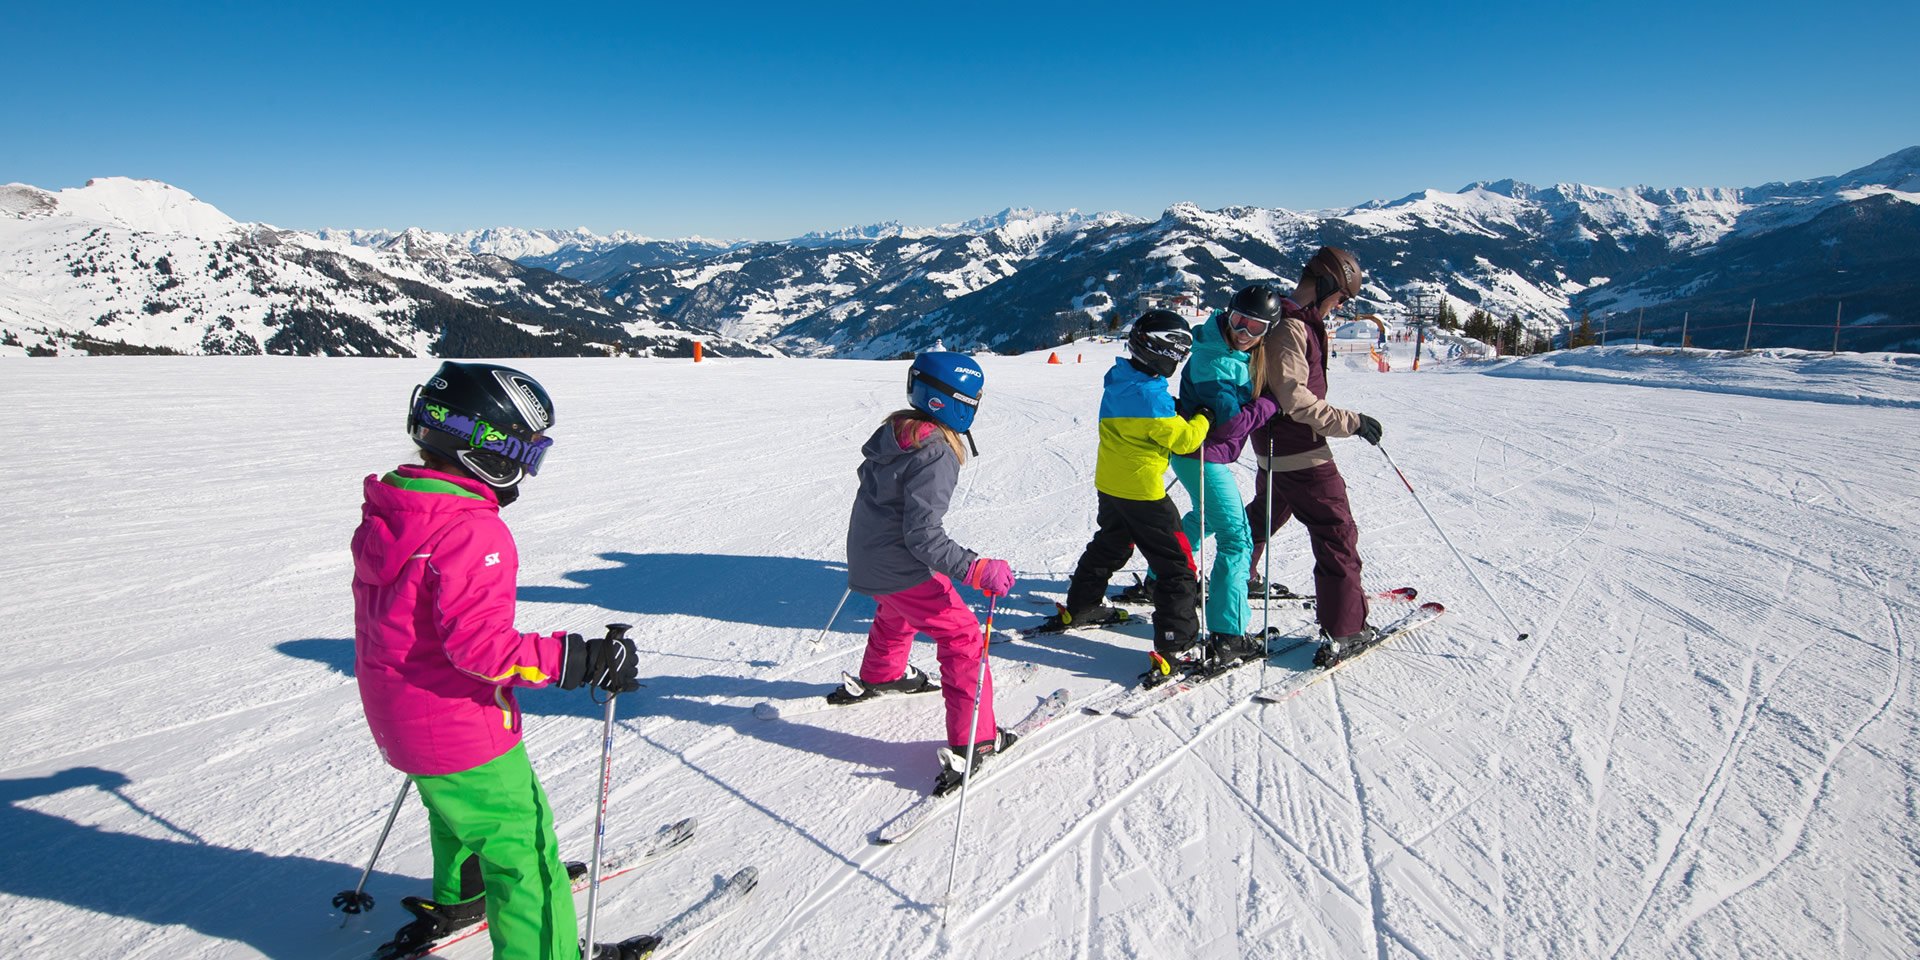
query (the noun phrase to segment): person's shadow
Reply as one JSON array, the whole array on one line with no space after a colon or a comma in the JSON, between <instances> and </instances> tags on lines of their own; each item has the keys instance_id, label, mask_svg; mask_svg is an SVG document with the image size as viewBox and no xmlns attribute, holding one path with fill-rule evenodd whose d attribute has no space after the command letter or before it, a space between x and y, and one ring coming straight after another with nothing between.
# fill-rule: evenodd
<instances>
[{"instance_id":1,"label":"person's shadow","mask_svg":"<svg viewBox=\"0 0 1920 960\"><path fill-rule=\"evenodd\" d=\"M56 903L160 926L182 926L208 937L243 943L271 958L295 958L372 949L386 937L366 929L336 930L339 914L329 912L326 901L337 891L352 889L360 879L361 866L213 845L141 806L122 791L131 782L123 773L94 767L75 767L47 776L0 781L0 890L2 894ZM114 794L169 836L153 838L87 826L24 806L22 802L89 787ZM368 890L427 892L419 879L377 871L368 880ZM397 923L405 918L396 893L381 918ZM93 951L72 943L62 954L83 955Z\"/></svg>"},{"instance_id":2,"label":"person's shadow","mask_svg":"<svg viewBox=\"0 0 1920 960\"><path fill-rule=\"evenodd\" d=\"M699 554L642 554L610 552L598 556L614 566L572 571L562 575L568 586L522 586L517 593L520 601L594 605L614 614L677 615L779 628L822 628L838 597L847 589L846 566L841 563L806 558ZM856 618L873 614L872 600L856 594L835 622L843 629Z\"/></svg>"}]
</instances>

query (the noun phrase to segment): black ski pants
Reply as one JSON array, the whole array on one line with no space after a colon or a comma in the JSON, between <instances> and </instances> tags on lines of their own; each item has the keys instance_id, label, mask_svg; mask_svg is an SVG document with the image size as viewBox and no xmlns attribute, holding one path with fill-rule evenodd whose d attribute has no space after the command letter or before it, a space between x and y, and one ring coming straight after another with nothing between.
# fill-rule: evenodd
<instances>
[{"instance_id":1,"label":"black ski pants","mask_svg":"<svg viewBox=\"0 0 1920 960\"><path fill-rule=\"evenodd\" d=\"M1085 611L1103 603L1112 575L1130 561L1136 547L1143 554L1153 575L1155 647L1165 654L1183 651L1194 643L1198 627L1196 609L1198 589L1192 550L1182 530L1180 514L1170 497L1141 502L1098 492L1097 530L1079 560L1071 580L1066 605L1069 611Z\"/></svg>"}]
</instances>

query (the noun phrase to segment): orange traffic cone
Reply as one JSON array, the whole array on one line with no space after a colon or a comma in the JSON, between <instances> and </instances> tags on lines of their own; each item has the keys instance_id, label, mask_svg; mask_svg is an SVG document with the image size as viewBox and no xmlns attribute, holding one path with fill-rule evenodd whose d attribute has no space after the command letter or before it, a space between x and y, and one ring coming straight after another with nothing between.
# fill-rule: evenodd
<instances>
[{"instance_id":1,"label":"orange traffic cone","mask_svg":"<svg viewBox=\"0 0 1920 960\"><path fill-rule=\"evenodd\" d=\"M1047 362L1049 364L1061 364L1062 362L1059 358L1056 352L1050 352Z\"/></svg>"}]
</instances>

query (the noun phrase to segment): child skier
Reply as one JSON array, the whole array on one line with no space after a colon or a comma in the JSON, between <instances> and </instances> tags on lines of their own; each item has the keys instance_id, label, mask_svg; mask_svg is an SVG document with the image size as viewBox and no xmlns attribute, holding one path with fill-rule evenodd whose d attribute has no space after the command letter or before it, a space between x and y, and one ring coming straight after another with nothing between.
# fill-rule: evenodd
<instances>
[{"instance_id":1,"label":"child skier","mask_svg":"<svg viewBox=\"0 0 1920 960\"><path fill-rule=\"evenodd\" d=\"M1255 534L1254 557L1258 557L1274 530L1296 515L1306 527L1315 560L1316 614L1325 635L1338 647L1363 644L1372 635L1357 546L1357 527L1352 517L1345 484L1325 438L1358 435L1377 446L1383 434L1382 425L1372 417L1327 404L1326 317L1360 293L1363 274L1353 255L1338 247L1322 247L1303 270L1292 296L1281 302L1284 319L1267 339L1265 388L1277 402L1277 412L1254 433L1252 440L1259 468L1254 499L1247 508L1246 519ZM1270 514L1266 495L1270 483L1274 494Z\"/></svg>"},{"instance_id":2,"label":"child skier","mask_svg":"<svg viewBox=\"0 0 1920 960\"><path fill-rule=\"evenodd\" d=\"M952 585L956 579L992 598L1007 595L1015 582L1007 562L981 557L951 541L942 526L962 464L972 443L970 429L983 387L983 371L971 357L953 352L922 353L910 367L907 390L911 408L890 414L865 444L847 538L848 587L874 597L878 605L859 674L828 698L840 704L882 694L942 690L945 705L947 748L939 752L940 768L934 787L936 795L956 788L966 776L968 746L974 746L975 767L988 755L1011 748L1015 737L995 724L990 673L980 673L985 641L979 622ZM941 684L937 685L907 661L916 631L930 635L937 645ZM975 684L981 676L977 725L970 727L976 710Z\"/></svg>"},{"instance_id":3,"label":"child skier","mask_svg":"<svg viewBox=\"0 0 1920 960\"><path fill-rule=\"evenodd\" d=\"M514 626L517 548L498 511L517 498L521 480L536 473L551 443L554 405L537 380L505 366L448 361L414 394L406 424L423 462L364 480L363 520L353 536L356 676L368 725L384 760L412 778L428 812L434 864L433 898L402 901L416 916L380 954L402 956L458 928L486 918L496 960L574 960L582 955L568 874L559 859L551 809L521 742L521 717L511 688L556 683L565 690L589 684L614 693L636 689L637 660L632 640L588 639L567 632L521 633ZM642 955L632 942L595 947L594 960Z\"/></svg>"},{"instance_id":4,"label":"child skier","mask_svg":"<svg viewBox=\"0 0 1920 960\"><path fill-rule=\"evenodd\" d=\"M1097 530L1075 566L1066 602L1048 625L1058 627L1112 620L1116 614L1102 601L1112 574L1130 560L1136 546L1144 555L1151 571L1154 640L1153 669L1165 675L1169 661L1193 646L1197 630L1195 573L1192 553L1177 510L1163 485L1169 455L1197 450L1207 434L1210 420L1203 413L1186 420L1177 415L1167 380L1189 354L1193 338L1187 322L1168 310L1150 310L1135 320L1128 337L1129 357L1118 358L1105 376L1099 415L1099 444L1096 461Z\"/></svg>"},{"instance_id":5,"label":"child skier","mask_svg":"<svg viewBox=\"0 0 1920 960\"><path fill-rule=\"evenodd\" d=\"M1281 294L1266 284L1253 284L1235 293L1225 311L1218 312L1194 328L1194 353L1182 373L1179 405L1184 411L1211 410L1218 415L1201 450L1172 459L1174 473L1193 499L1196 507L1183 518L1187 538L1199 545L1201 527L1216 539L1217 547L1206 600L1209 644L1203 655L1208 661L1249 660L1264 654L1265 640L1247 636L1250 617L1246 582L1251 563L1251 540L1238 485L1231 471L1253 429L1273 415L1275 401L1262 393L1263 374L1257 351L1270 326L1281 317Z\"/></svg>"}]
</instances>

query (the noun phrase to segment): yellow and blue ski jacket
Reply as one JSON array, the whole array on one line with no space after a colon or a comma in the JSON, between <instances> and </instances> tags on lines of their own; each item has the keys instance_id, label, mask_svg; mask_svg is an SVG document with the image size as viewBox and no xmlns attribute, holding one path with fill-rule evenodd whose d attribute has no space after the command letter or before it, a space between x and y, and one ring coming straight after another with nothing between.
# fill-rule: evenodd
<instances>
[{"instance_id":1,"label":"yellow and blue ski jacket","mask_svg":"<svg viewBox=\"0 0 1920 960\"><path fill-rule=\"evenodd\" d=\"M1095 479L1096 489L1111 496L1140 501L1153 501L1166 497L1163 480L1171 453L1192 453L1208 435L1209 423L1203 415L1190 420L1177 416L1166 378L1141 371L1125 358L1118 358L1105 376L1099 415L1099 442Z\"/></svg>"}]
</instances>

